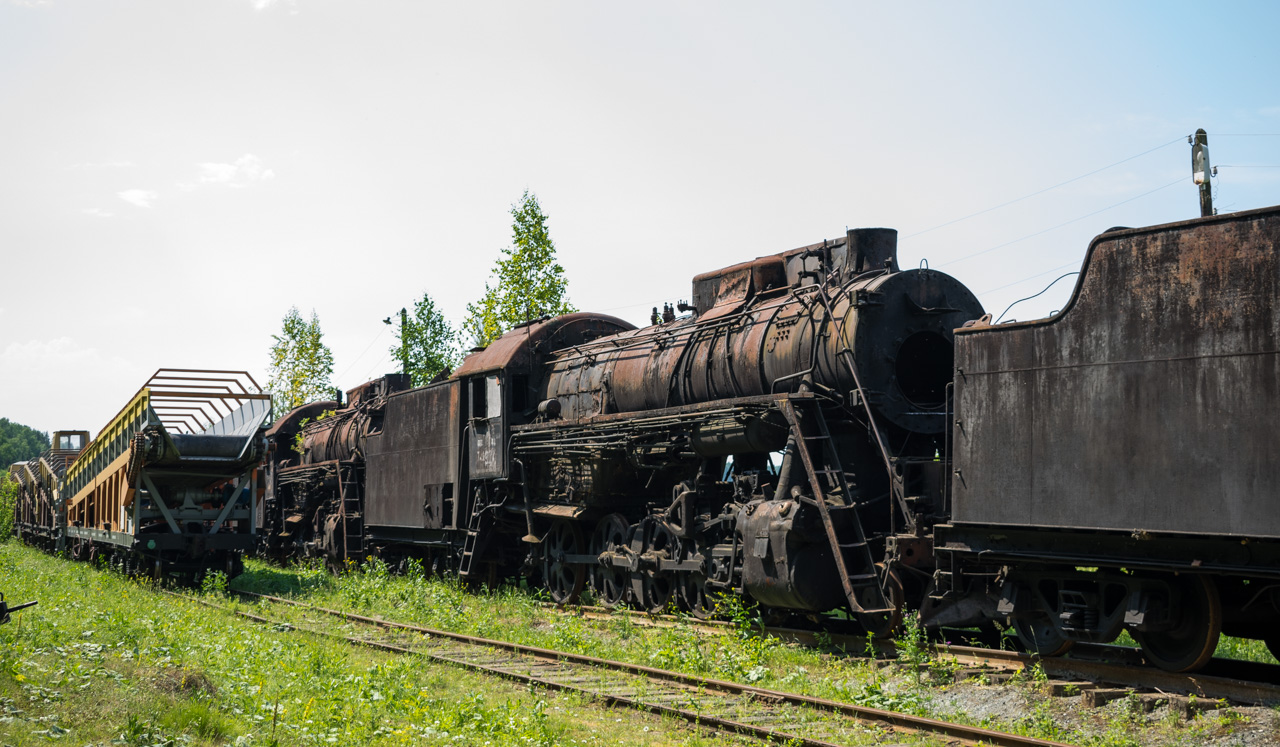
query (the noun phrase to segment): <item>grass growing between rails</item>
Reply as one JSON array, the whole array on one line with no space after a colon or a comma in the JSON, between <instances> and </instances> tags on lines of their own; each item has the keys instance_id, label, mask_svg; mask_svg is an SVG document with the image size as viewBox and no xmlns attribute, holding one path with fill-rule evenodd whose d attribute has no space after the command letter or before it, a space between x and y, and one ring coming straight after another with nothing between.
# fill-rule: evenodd
<instances>
[{"instance_id":1,"label":"grass growing between rails","mask_svg":"<svg viewBox=\"0 0 1280 747\"><path fill-rule=\"evenodd\" d=\"M283 568L250 561L245 574L232 581L232 588L294 598L309 604L477 636L652 666L872 707L905 712L1077 744L1121 747L1143 745L1197 745L1255 728L1277 728L1276 713L1268 708L1229 718L1206 716L1188 720L1160 713L1141 714L1115 707L1085 709L1078 698L1053 698L1043 694L1044 674L1029 670L1010 686L991 686L980 679L954 684L955 662L937 658L910 615L897 642L904 655L898 665L845 658L760 637L753 628L754 613L735 599L724 600L722 611L733 623L723 633L709 634L684 624L661 628L638 625L630 614L617 614L606 620L590 620L549 610L529 590L508 587L471 593L453 578L428 578L417 565L404 574L391 574L384 564L374 561L333 576L318 565ZM273 615L289 614L272 607Z\"/></svg>"},{"instance_id":2,"label":"grass growing between rails","mask_svg":"<svg viewBox=\"0 0 1280 747\"><path fill-rule=\"evenodd\" d=\"M39 605L16 614L12 623L0 627L0 744L151 745L390 745L413 744L486 745L707 745L738 741L694 732L678 723L630 711L603 708L575 697L550 694L411 657L379 653L296 632L276 630L155 591L147 585L83 564L57 559L10 541L0 544L0 589L9 601L38 599Z\"/></svg>"}]
</instances>

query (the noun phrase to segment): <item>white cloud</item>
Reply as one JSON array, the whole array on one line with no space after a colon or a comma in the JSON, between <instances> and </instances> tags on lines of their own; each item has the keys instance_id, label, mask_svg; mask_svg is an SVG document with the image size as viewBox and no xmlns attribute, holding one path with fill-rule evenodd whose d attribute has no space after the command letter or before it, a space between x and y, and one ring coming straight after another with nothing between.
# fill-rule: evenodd
<instances>
[{"instance_id":1,"label":"white cloud","mask_svg":"<svg viewBox=\"0 0 1280 747\"><path fill-rule=\"evenodd\" d=\"M251 183L270 180L275 176L274 171L264 167L260 158L252 154L245 154L232 163L204 163L198 164L201 172L198 180L202 183L222 184L233 187L244 187Z\"/></svg>"},{"instance_id":2,"label":"white cloud","mask_svg":"<svg viewBox=\"0 0 1280 747\"><path fill-rule=\"evenodd\" d=\"M37 7L52 6L52 0L9 0L9 4L21 7ZM255 2L259 2L262 0L255 0Z\"/></svg>"},{"instance_id":3,"label":"white cloud","mask_svg":"<svg viewBox=\"0 0 1280 747\"><path fill-rule=\"evenodd\" d=\"M296 14L296 0L250 0L255 11L263 11L275 5L286 5L292 9L295 9L291 13Z\"/></svg>"},{"instance_id":4,"label":"white cloud","mask_svg":"<svg viewBox=\"0 0 1280 747\"><path fill-rule=\"evenodd\" d=\"M158 194L152 190L135 189L131 189L116 193L119 198L136 206L144 208L150 208L153 201L158 198Z\"/></svg>"},{"instance_id":5,"label":"white cloud","mask_svg":"<svg viewBox=\"0 0 1280 747\"><path fill-rule=\"evenodd\" d=\"M93 208L87 208L82 210L83 213L94 216L104 218L110 218L115 214L111 211L95 207Z\"/></svg>"}]
</instances>

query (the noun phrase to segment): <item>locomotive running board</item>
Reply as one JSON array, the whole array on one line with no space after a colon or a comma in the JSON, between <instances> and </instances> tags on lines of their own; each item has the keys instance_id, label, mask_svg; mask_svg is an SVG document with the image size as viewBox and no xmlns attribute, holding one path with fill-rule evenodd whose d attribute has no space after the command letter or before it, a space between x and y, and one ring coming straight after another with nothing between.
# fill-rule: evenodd
<instances>
[{"instance_id":1,"label":"locomotive running board","mask_svg":"<svg viewBox=\"0 0 1280 747\"><path fill-rule=\"evenodd\" d=\"M888 606L880 585L876 569L855 504L849 500L850 493L837 453L818 403L814 400L787 398L779 404L789 424L795 447L807 474L815 502L819 510L849 607L857 615L882 615L895 613L896 609ZM831 517L821 476L831 479L839 491L842 509L852 512L852 525L855 536L851 542L842 542ZM821 461L815 461L810 444L821 446ZM866 599L875 607L864 607L859 599L859 592L871 594Z\"/></svg>"}]
</instances>

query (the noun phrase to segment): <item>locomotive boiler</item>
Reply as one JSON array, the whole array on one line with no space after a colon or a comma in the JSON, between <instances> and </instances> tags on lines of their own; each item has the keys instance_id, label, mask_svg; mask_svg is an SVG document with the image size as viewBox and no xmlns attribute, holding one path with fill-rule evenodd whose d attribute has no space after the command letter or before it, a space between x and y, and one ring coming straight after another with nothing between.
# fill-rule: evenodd
<instances>
[{"instance_id":1,"label":"locomotive boiler","mask_svg":"<svg viewBox=\"0 0 1280 747\"><path fill-rule=\"evenodd\" d=\"M677 604L705 617L721 593L746 593L777 614L847 608L875 630L888 630L905 595L920 594L925 585L884 559L888 545L920 537L940 510L954 328L983 315L978 301L959 281L926 268L901 271L896 262L896 231L860 228L842 237L696 276L686 314L639 329L609 316L582 313L528 322L472 354L446 379L412 390L401 377L386 377L352 391L347 407L325 402L291 414L275 425L272 477L264 505L275 554L321 553L335 562L373 553L394 561L415 557L488 583L520 574L532 577L558 602L574 602L589 584L600 602L658 609ZM327 408L336 414L300 427Z\"/></svg>"}]
</instances>

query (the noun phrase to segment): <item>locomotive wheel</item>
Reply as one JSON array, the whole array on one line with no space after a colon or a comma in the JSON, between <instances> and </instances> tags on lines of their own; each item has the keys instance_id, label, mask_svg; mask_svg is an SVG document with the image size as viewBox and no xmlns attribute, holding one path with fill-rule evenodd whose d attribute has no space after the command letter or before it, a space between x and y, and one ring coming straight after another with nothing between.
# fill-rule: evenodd
<instances>
[{"instance_id":1,"label":"locomotive wheel","mask_svg":"<svg viewBox=\"0 0 1280 747\"><path fill-rule=\"evenodd\" d=\"M1073 646L1074 642L1060 633L1044 611L1037 609L1013 620L1013 628L1019 641L1027 652L1046 657L1062 655Z\"/></svg>"},{"instance_id":2,"label":"locomotive wheel","mask_svg":"<svg viewBox=\"0 0 1280 747\"><path fill-rule=\"evenodd\" d=\"M716 608L716 603L711 597L706 584L707 578L704 572L693 571L678 573L680 599L682 606L698 619L709 620L715 616ZM701 548L697 542L693 540L680 543L681 550L680 557L686 559L698 554Z\"/></svg>"},{"instance_id":3,"label":"locomotive wheel","mask_svg":"<svg viewBox=\"0 0 1280 747\"><path fill-rule=\"evenodd\" d=\"M1222 610L1217 588L1210 578L1181 576L1173 581L1182 598L1174 613L1178 621L1172 629L1160 631L1131 631L1133 636L1137 640L1146 659L1155 666L1170 672L1188 672L1201 668L1211 659L1220 637L1222 622Z\"/></svg>"},{"instance_id":4,"label":"locomotive wheel","mask_svg":"<svg viewBox=\"0 0 1280 747\"><path fill-rule=\"evenodd\" d=\"M642 568L632 573L631 578L634 603L642 610L652 613L659 613L665 610L673 595L676 585L675 575L655 568ZM676 537L665 523L652 517L646 517L640 524L631 541L631 548L638 556L649 552L654 560L671 559L677 556Z\"/></svg>"},{"instance_id":5,"label":"locomotive wheel","mask_svg":"<svg viewBox=\"0 0 1280 747\"><path fill-rule=\"evenodd\" d=\"M563 519L558 519L552 525L542 542L543 552L543 571L544 581L552 600L558 604L571 604L576 603L585 585L586 569L582 564L565 562L564 556L581 554L584 542L577 525Z\"/></svg>"},{"instance_id":6,"label":"locomotive wheel","mask_svg":"<svg viewBox=\"0 0 1280 747\"><path fill-rule=\"evenodd\" d=\"M613 608L622 604L625 600L627 588L629 583L628 572L624 569L597 564L591 570L591 582L601 604L606 607ZM593 534L591 552L597 555L627 546L630 526L622 515L615 513L602 518L598 523Z\"/></svg>"}]
</instances>

